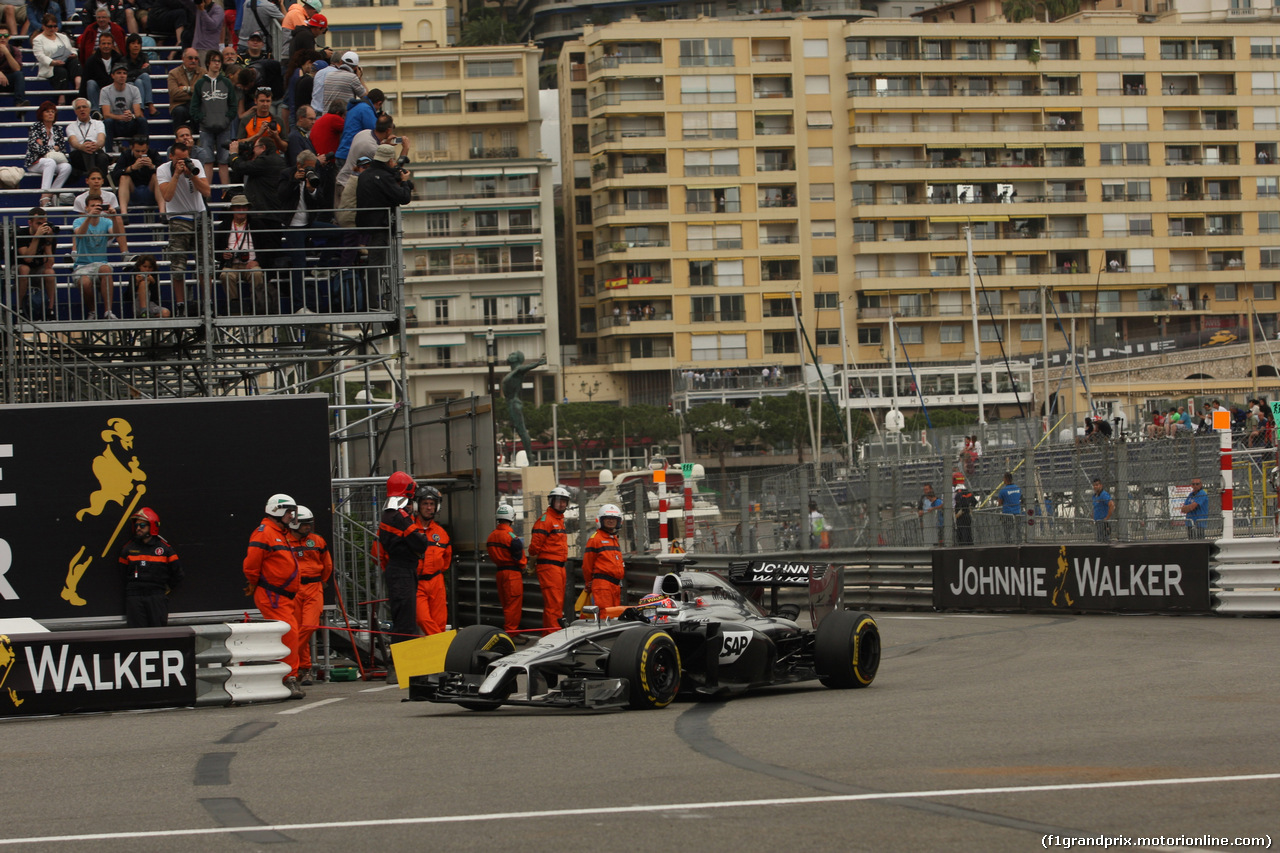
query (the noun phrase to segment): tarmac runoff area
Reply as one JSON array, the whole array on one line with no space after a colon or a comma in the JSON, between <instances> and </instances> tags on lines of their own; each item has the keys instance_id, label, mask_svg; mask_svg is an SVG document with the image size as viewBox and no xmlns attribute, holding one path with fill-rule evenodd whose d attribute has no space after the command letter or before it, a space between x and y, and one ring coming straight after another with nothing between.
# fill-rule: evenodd
<instances>
[{"instance_id":1,"label":"tarmac runoff area","mask_svg":"<svg viewBox=\"0 0 1280 853\"><path fill-rule=\"evenodd\" d=\"M401 700L400 690L375 683L317 684L300 703L3 721L0 851L287 851L557 851L669 847L701 851L789 850L881 851L1065 849L1065 841L1083 838L1115 847L1155 838L1146 849L1236 849L1235 840L1280 841L1280 741L1274 731L1280 702L1280 621L1204 617L875 614L886 646L878 678L866 691L831 691L813 683L766 690L724 703L681 701L661 711L592 713L506 708L489 713Z\"/></svg>"}]
</instances>

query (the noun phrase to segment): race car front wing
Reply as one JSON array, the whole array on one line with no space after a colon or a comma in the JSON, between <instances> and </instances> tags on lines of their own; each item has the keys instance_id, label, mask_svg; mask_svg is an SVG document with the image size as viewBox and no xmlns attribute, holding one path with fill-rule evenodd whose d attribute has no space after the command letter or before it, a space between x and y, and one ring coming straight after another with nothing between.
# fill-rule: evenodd
<instances>
[{"instance_id":1,"label":"race car front wing","mask_svg":"<svg viewBox=\"0 0 1280 853\"><path fill-rule=\"evenodd\" d=\"M629 700L629 683L626 679L608 678L563 677L544 692L533 696L511 693L497 694L480 692L486 676L457 673L441 673L410 678L409 686L409 700L474 705L483 705L487 703L540 707L602 709L627 707Z\"/></svg>"}]
</instances>

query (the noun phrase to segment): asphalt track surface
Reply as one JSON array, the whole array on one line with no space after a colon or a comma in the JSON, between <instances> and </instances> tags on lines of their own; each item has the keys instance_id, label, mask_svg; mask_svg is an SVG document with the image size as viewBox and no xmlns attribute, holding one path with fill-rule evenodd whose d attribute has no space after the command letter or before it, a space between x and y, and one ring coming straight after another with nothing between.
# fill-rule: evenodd
<instances>
[{"instance_id":1,"label":"asphalt track surface","mask_svg":"<svg viewBox=\"0 0 1280 853\"><path fill-rule=\"evenodd\" d=\"M1280 621L1189 617L878 615L885 646L879 677L869 690L832 691L815 684L764 691L724 703L680 702L662 711L590 713L511 708L485 713L401 700L399 689L359 682L315 685L302 702L0 722L0 851L491 851L640 850L1025 851L1042 848L1043 836L1280 837L1280 684L1277 679ZM1230 844L1157 844L1162 849L1230 849Z\"/></svg>"}]
</instances>

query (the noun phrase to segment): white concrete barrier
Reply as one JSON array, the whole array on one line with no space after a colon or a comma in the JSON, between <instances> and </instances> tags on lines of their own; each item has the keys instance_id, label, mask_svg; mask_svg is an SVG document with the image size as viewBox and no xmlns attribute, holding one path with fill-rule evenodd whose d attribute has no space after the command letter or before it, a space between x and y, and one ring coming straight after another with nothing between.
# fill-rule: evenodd
<instances>
[{"instance_id":1,"label":"white concrete barrier","mask_svg":"<svg viewBox=\"0 0 1280 853\"><path fill-rule=\"evenodd\" d=\"M1217 601L1214 610L1224 613L1267 615L1280 615L1280 538L1223 539L1215 542L1217 552L1210 567L1215 585L1211 593Z\"/></svg>"}]
</instances>

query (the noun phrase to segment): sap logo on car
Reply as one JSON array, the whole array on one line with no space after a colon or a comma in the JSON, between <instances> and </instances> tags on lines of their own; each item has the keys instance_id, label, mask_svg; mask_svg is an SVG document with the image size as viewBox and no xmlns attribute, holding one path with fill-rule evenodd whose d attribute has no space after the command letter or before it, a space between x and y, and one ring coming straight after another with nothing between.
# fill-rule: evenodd
<instances>
[{"instance_id":1,"label":"sap logo on car","mask_svg":"<svg viewBox=\"0 0 1280 853\"><path fill-rule=\"evenodd\" d=\"M734 662L739 658L749 645L752 631L727 631L722 634L723 642L719 658L720 664L729 664Z\"/></svg>"}]
</instances>

